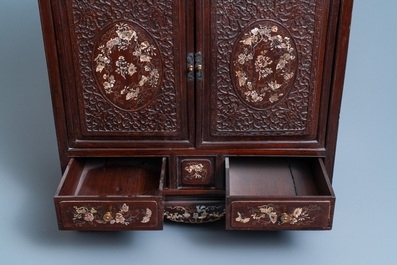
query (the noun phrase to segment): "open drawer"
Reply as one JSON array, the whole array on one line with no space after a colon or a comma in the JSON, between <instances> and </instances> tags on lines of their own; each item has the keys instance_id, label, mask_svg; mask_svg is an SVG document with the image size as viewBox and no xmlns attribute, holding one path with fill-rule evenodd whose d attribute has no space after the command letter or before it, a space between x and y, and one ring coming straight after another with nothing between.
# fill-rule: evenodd
<instances>
[{"instance_id":1,"label":"open drawer","mask_svg":"<svg viewBox=\"0 0 397 265\"><path fill-rule=\"evenodd\" d=\"M231 230L305 230L331 229L335 202L335 196L323 163L322 158L299 158L231 157L225 159L226 175L226 229Z\"/></svg>"},{"instance_id":2,"label":"open drawer","mask_svg":"<svg viewBox=\"0 0 397 265\"><path fill-rule=\"evenodd\" d=\"M163 226L163 188L166 169L166 158L71 158L54 198L57 213L59 228L66 230L160 230Z\"/></svg>"}]
</instances>

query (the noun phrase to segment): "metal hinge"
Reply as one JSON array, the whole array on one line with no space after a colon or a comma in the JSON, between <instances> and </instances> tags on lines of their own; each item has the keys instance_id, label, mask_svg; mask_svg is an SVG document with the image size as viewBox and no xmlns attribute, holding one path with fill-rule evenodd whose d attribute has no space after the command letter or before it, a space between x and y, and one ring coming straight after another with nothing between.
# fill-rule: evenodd
<instances>
[{"instance_id":1,"label":"metal hinge","mask_svg":"<svg viewBox=\"0 0 397 265\"><path fill-rule=\"evenodd\" d=\"M189 53L187 57L187 75L188 81L194 81L194 57L193 53Z\"/></svg>"},{"instance_id":2,"label":"metal hinge","mask_svg":"<svg viewBox=\"0 0 397 265\"><path fill-rule=\"evenodd\" d=\"M203 79L203 73L202 58L202 54L201 52L197 52L195 55L195 65L196 73L196 77L198 81L202 81Z\"/></svg>"},{"instance_id":3,"label":"metal hinge","mask_svg":"<svg viewBox=\"0 0 397 265\"><path fill-rule=\"evenodd\" d=\"M194 81L195 72L196 70L196 77L198 81L202 81L203 79L203 73L202 58L202 54L201 52L197 52L194 56L193 53L189 53L187 57L187 71L188 81Z\"/></svg>"}]
</instances>

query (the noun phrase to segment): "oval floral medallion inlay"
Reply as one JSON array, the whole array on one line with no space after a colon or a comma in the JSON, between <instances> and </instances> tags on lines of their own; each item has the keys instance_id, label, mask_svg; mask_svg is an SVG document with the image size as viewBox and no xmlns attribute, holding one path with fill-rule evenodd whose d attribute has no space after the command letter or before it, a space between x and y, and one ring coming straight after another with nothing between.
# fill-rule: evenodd
<instances>
[{"instance_id":1,"label":"oval floral medallion inlay","mask_svg":"<svg viewBox=\"0 0 397 265\"><path fill-rule=\"evenodd\" d=\"M161 85L162 69L162 64L159 50L153 38L141 27L133 23L124 21L110 25L103 31L95 44L93 58L93 67L96 79L103 95L111 102L118 107L130 111L137 110L144 107L152 101L158 92Z\"/></svg>"},{"instance_id":2,"label":"oval floral medallion inlay","mask_svg":"<svg viewBox=\"0 0 397 265\"><path fill-rule=\"evenodd\" d=\"M297 68L297 58L295 45L288 31L283 27L275 22L267 21L262 21L249 26L240 36L237 40L233 50L231 70L232 68L232 81L235 89L240 98L251 107L263 109L268 108L282 101L288 94L294 82Z\"/></svg>"}]
</instances>

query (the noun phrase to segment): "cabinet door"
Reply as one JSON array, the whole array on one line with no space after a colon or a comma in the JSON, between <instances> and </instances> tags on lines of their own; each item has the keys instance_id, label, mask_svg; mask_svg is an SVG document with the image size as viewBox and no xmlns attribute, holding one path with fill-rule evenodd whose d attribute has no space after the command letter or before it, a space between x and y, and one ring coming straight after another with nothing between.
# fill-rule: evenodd
<instances>
[{"instance_id":1,"label":"cabinet door","mask_svg":"<svg viewBox=\"0 0 397 265\"><path fill-rule=\"evenodd\" d=\"M199 1L199 39L203 41L198 46L203 52L204 77L199 105L202 116L200 122L202 124L201 143L221 144L230 145L250 142L257 146L267 142L273 146L288 143L318 144L318 132L320 121L320 103L322 99L322 76L329 5L329 0L267 0L245 1L212 0L210 1Z\"/></svg>"},{"instance_id":2,"label":"cabinet door","mask_svg":"<svg viewBox=\"0 0 397 265\"><path fill-rule=\"evenodd\" d=\"M188 110L185 73L186 65L185 6L184 1L175 0L149 1L121 0L93 1L89 0L62 0L53 2L54 19L58 42L63 81L63 92L70 147L146 147L165 147L171 145L189 146L191 141L191 127L186 120Z\"/></svg>"}]
</instances>

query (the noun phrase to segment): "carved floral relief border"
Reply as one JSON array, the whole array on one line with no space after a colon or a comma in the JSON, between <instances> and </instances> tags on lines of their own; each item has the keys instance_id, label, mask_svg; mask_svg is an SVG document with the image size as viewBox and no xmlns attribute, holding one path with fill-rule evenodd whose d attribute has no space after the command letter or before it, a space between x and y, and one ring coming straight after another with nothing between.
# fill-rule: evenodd
<instances>
[{"instance_id":1,"label":"carved floral relief border","mask_svg":"<svg viewBox=\"0 0 397 265\"><path fill-rule=\"evenodd\" d=\"M81 87L81 97L84 109L82 110L82 126L89 132L101 133L122 132L138 133L142 132L154 134L159 133L176 133L179 129L180 112L178 112L179 105L175 79L176 77L174 45L175 34L173 17L174 1L170 0L162 1L158 0L152 1L152 5L146 1L111 0L107 1L74 0L66 1L70 20L69 25L72 38L72 44L75 50L74 59L75 64L79 69L76 74L77 79L81 81L76 82L77 87ZM138 24L150 34L157 42L164 66L163 81L160 91L152 102L142 110L132 112L128 112L109 104L99 91L95 82L94 73L96 69L92 67L92 56L96 39L101 31L111 23L116 23L123 21L132 21Z\"/></svg>"},{"instance_id":2,"label":"carved floral relief border","mask_svg":"<svg viewBox=\"0 0 397 265\"><path fill-rule=\"evenodd\" d=\"M263 135L264 131L274 134L279 133L283 135L299 135L306 134L311 128L311 111L313 111L314 97L316 87L317 65L321 42L324 4L323 0L314 1L286 0L279 1L273 0L238 1L217 0L212 15L213 20L212 31L216 36L216 41L213 45L213 53L217 55L217 67L213 68L211 80L216 80L212 85L212 99L213 113L211 120L211 134L215 136L226 135L231 132L235 135ZM242 104L240 99L233 90L231 78L233 74L230 70L233 46L241 32L252 24L262 20L272 20L282 25L288 30L296 44L299 64L294 85L286 98L283 102L265 110L259 110Z\"/></svg>"}]
</instances>

